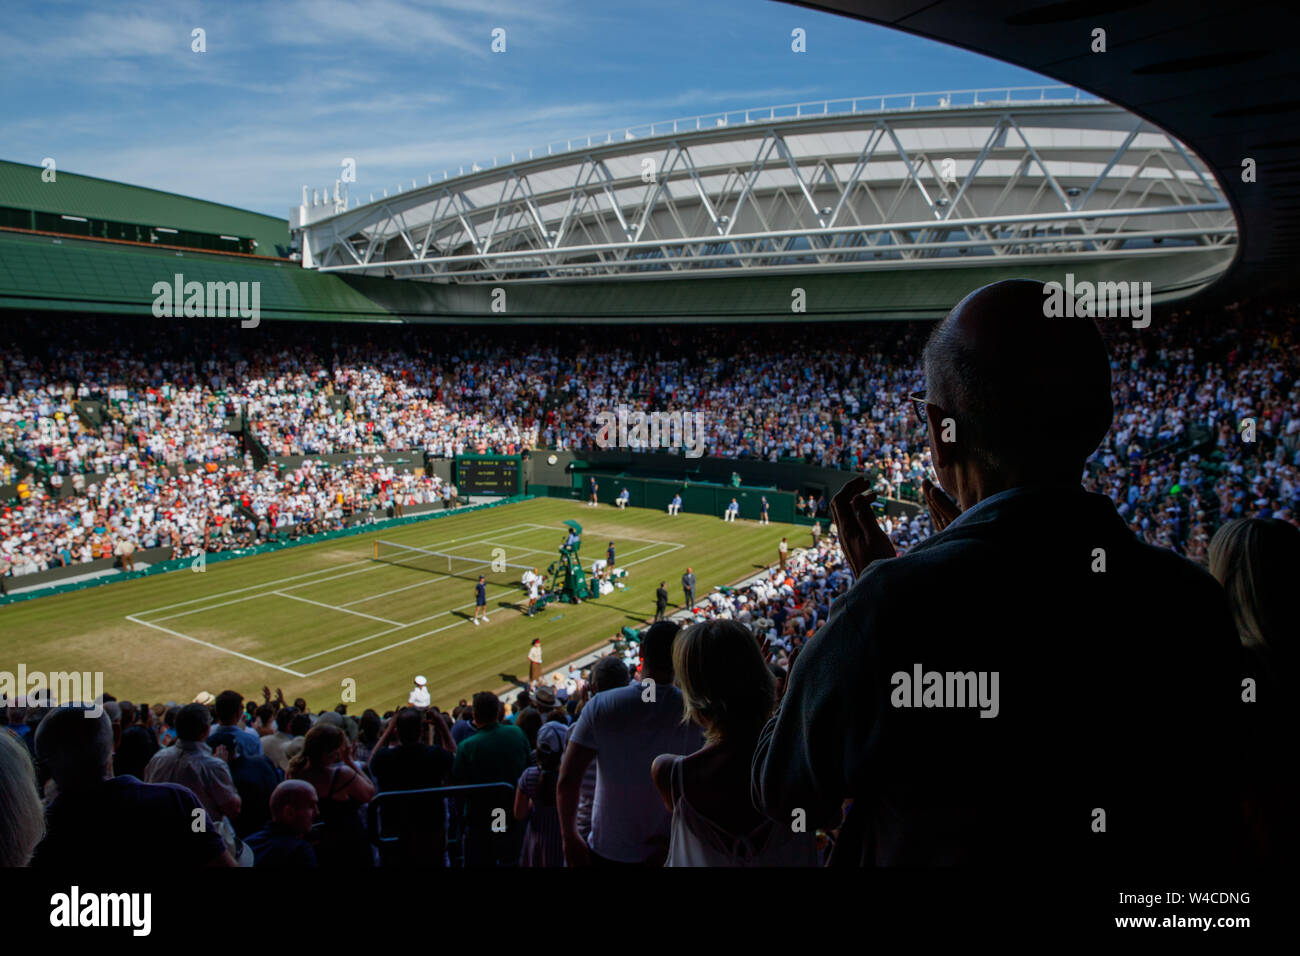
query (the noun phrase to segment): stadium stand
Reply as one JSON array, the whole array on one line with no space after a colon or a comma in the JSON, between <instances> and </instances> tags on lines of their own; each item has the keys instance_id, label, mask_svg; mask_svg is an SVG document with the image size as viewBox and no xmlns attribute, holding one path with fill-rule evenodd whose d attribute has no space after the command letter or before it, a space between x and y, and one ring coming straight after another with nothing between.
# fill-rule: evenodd
<instances>
[{"instance_id":1,"label":"stadium stand","mask_svg":"<svg viewBox=\"0 0 1300 956\"><path fill-rule=\"evenodd\" d=\"M700 412L708 457L835 469L883 498L916 500L935 466L914 394L926 386L922 356L930 326L917 322L662 326L637 286L525 285L518 297L558 316L571 295L591 298L593 312L557 323L614 317L629 322L556 328L386 324L413 317L448 323L474 316L473 295L455 284L403 283L301 270L284 220L65 172L44 189L40 168L0 161L0 580L160 549L182 558L342 528L364 516L449 502L456 492L419 461L464 455L596 450L596 415L618 407ZM773 750L774 735L814 713L833 715L798 742L824 744L876 715L863 668L838 670L825 653L811 689L795 665L813 666L818 632L844 610L856 579L902 566L942 571L944 516L922 508L878 515L885 551L866 563L821 500L827 533L741 582L700 595L675 624L745 626L773 679L727 684L728 663L674 658L674 624L636 632L614 653L527 683L510 707L487 690L452 707L432 706L421 676L407 706L366 709L360 716L264 690L262 700L177 690L153 705L105 697L95 721L47 694L0 700L0 755L22 780L0 811L6 865L135 861L168 876L202 864L359 870L373 865L652 865L699 860L681 841L730 864L763 862L770 823L782 815L781 770L796 777L800 758ZM1033 648L1017 647L1022 677L1048 656L1082 700L1140 670L1145 704L1104 693L1105 721L1042 707L1066 719L1000 745L1001 771L1086 754L1085 768L1110 767L1116 751L1086 746L1095 727L1106 746L1171 714L1177 733L1158 759L1189 770L1169 804L1240 783L1256 858L1291 859L1295 785L1281 776L1250 779L1243 768L1281 764L1294 745L1294 670L1293 586L1300 521L1300 307L1273 269L1268 299L1223 303L1292 247L1294 230L1281 228L1280 182L1265 183L1256 199L1227 176L1243 225L1244 264L1214 298L1158 308L1148 328L1102 323L1112 379L1114 421L1081 470L1080 486L1114 502L1113 553L1139 556L1149 578L1077 576L1069 607L1050 607L1059 530L1045 507L1015 555L1038 586ZM860 862L962 863L960 838L995 831L949 814L961 786L984 772L980 747L967 747L955 781L897 773L878 790L818 792L832 812L814 828L815 862L827 862L837 840ZM264 324L254 341L212 319L149 319L151 287L181 271L196 281L258 283ZM891 617L869 635L917 639L937 616L950 615L947 636L987 637L959 614L989 623L1006 610L927 591L923 580L896 605L884 585L860 619L889 606ZM754 316L785 277L677 286L674 316L713 320L742 285ZM1214 688L1259 676L1269 701L1246 733L1207 698L1216 662ZM1252 107L1200 108L1196 140L1216 139L1214 169L1235 173L1240 144L1218 124L1253 118ZM709 744L695 753L644 760L643 680L657 686L655 731ZM1114 70L1152 101L1196 66L1193 57ZM706 802L724 764L727 797L717 813L768 815L761 827L732 833L681 807ZM921 315L1002 273L937 267ZM1158 598L1139 612L1080 597L1117 579L1129 598L1153 582ZM858 278L846 272L823 280L843 316L862 318ZM765 730L728 724L728 714L771 714L788 691L797 703ZM1180 834L1185 855L1214 854L1205 816ZM1009 4L982 26L1027 50ZM636 848L618 847L627 806L645 808ZM1121 755L1127 771L1157 775L1155 755L1134 747ZM159 820L184 824L198 812L208 825L170 843ZM898 807L879 795L887 787L917 814L864 833ZM905 299L920 271L878 279ZM1076 607L1116 630L1084 630L1066 615ZM1060 649L1104 647L1091 671ZM240 795L216 813L189 791ZM503 803L512 810L504 835L484 822ZM1026 819L1045 805L1029 786L1019 791ZM1054 4L1041 19L1078 19L1074 4ZM1022 394L1036 417L1058 396ZM1037 702L1070 696L1040 679ZM570 760L587 750L600 757L578 772ZM880 707L891 732L907 720ZM167 776L145 771L160 752ZM1287 100L1258 112L1292 112Z\"/></svg>"},{"instance_id":2,"label":"stadium stand","mask_svg":"<svg viewBox=\"0 0 1300 956\"><path fill-rule=\"evenodd\" d=\"M597 412L622 405L645 410L683 408L704 413L708 456L770 460L792 459L871 475L883 498L909 493L928 472L929 454L907 395L922 382L917 362L923 327L880 323L838 334L834 347L789 346L778 331L753 333L745 350L731 353L710 329L675 331L666 348L660 336L629 331L617 348L566 347L540 333L511 347L472 344L448 347L443 332L414 331L401 349L374 347L371 334L329 326L276 332L254 358L240 360L235 340L204 329L186 346L144 324L128 328L72 319L56 328L34 320L10 324L0 377L0 444L11 498L0 518L0 553L10 576L89 560L124 535L139 549L170 545L190 554L205 523L221 528L208 549L247 545L287 527L327 528L386 494L410 506L440 499L436 479L360 462L379 452L512 453L529 448L595 448ZM1240 306L1252 316L1249 339L1214 315L1171 312L1142 335L1115 329L1111 339L1116 423L1089 463L1084 486L1110 495L1140 537L1201 561L1217 523L1232 517L1265 516L1294 522L1300 508L1300 359L1294 306ZM253 466L254 443L274 456L354 455L354 464L306 462L288 473ZM1257 443L1238 442L1236 433L1247 418L1256 419ZM201 478L203 496L181 493ZM119 341L93 348L97 336Z\"/></svg>"}]
</instances>

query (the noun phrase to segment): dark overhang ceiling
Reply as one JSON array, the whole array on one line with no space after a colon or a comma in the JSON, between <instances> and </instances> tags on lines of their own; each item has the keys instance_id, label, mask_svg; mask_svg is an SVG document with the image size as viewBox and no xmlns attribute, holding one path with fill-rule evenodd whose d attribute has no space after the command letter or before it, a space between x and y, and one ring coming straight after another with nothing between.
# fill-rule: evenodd
<instances>
[{"instance_id":1,"label":"dark overhang ceiling","mask_svg":"<svg viewBox=\"0 0 1300 956\"><path fill-rule=\"evenodd\" d=\"M1046 3L1012 0L786 0L796 4L876 23L1002 60L1087 90L1142 116L1179 138L1209 164L1230 198L1238 221L1240 248L1236 262L1208 294L1227 297L1295 293L1300 283L1300 98L1300 4L1239 2L1204 4L1158 0L1070 0ZM1106 53L1092 53L1093 30L1105 29ZM1243 182L1243 159L1255 160L1255 183Z\"/></svg>"}]
</instances>

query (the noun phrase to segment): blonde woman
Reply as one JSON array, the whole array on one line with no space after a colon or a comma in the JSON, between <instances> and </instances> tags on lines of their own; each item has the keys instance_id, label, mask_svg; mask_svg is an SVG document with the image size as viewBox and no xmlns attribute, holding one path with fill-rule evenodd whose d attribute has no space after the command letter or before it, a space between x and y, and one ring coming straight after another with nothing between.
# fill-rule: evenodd
<instances>
[{"instance_id":1,"label":"blonde woman","mask_svg":"<svg viewBox=\"0 0 1300 956\"><path fill-rule=\"evenodd\" d=\"M1245 518L1231 520L1220 527L1209 544L1208 554L1210 571L1227 592L1241 644L1254 655L1270 680L1290 682L1295 674L1290 667L1300 629L1300 618L1294 598L1294 588L1300 580L1300 529L1283 521L1270 518Z\"/></svg>"},{"instance_id":2,"label":"blonde woman","mask_svg":"<svg viewBox=\"0 0 1300 956\"><path fill-rule=\"evenodd\" d=\"M1208 551L1210 571L1227 593L1237 631L1247 658L1243 670L1255 680L1254 700L1245 705L1243 714L1248 723L1242 732L1242 765L1253 776L1247 780L1244 813L1258 859L1270 863L1291 862L1300 846L1300 831L1295 810L1300 803L1300 789L1293 772L1297 702L1295 654L1300 622L1293 592L1300 579L1300 529L1276 518L1247 518L1228 521L1213 535Z\"/></svg>"},{"instance_id":3,"label":"blonde woman","mask_svg":"<svg viewBox=\"0 0 1300 956\"><path fill-rule=\"evenodd\" d=\"M45 835L45 822L43 806L36 787L36 776L30 755L25 745L5 728L0 728L0 868L21 867L27 866L37 845Z\"/></svg>"},{"instance_id":4,"label":"blonde woman","mask_svg":"<svg viewBox=\"0 0 1300 956\"><path fill-rule=\"evenodd\" d=\"M732 620L716 619L694 625L678 636L673 647L674 672L683 697L684 720L697 723L704 733L705 746L689 756L662 754L651 763L652 778L672 816L667 866L815 866L818 862L814 833L795 832L789 821L774 821L753 809L750 787L750 769L757 738L776 707L776 682L748 628Z\"/></svg>"},{"instance_id":5,"label":"blonde woman","mask_svg":"<svg viewBox=\"0 0 1300 956\"><path fill-rule=\"evenodd\" d=\"M351 744L343 730L332 724L319 722L308 731L301 751L290 760L287 778L307 781L317 790L322 827L316 853L321 867L357 868L373 866L373 854L361 816L362 807L372 799L377 789L353 759Z\"/></svg>"}]
</instances>

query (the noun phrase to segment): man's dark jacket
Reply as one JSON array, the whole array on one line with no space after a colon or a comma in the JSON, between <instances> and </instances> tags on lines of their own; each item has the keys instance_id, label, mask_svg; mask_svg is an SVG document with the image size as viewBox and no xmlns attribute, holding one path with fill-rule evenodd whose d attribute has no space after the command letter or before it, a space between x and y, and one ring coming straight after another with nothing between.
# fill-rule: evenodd
<instances>
[{"instance_id":1,"label":"man's dark jacket","mask_svg":"<svg viewBox=\"0 0 1300 956\"><path fill-rule=\"evenodd\" d=\"M1120 865L1215 861L1235 852L1236 745L1241 703L1242 658L1224 594L1208 573L1176 554L1138 542L1107 498L1074 487L1023 487L989 498L900 558L875 561L833 608L828 621L797 658L780 711L761 736L753 766L755 804L778 820L805 809L810 824L834 825L844 799L853 800L831 862L871 865ZM894 707L897 673L912 675L917 664L926 672L998 672L998 716L980 717L980 707Z\"/></svg>"}]
</instances>

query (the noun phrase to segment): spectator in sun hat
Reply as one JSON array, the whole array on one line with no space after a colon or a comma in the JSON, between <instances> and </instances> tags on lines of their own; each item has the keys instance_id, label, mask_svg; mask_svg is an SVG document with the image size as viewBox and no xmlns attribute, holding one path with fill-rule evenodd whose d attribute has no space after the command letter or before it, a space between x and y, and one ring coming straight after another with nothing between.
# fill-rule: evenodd
<instances>
[{"instance_id":1,"label":"spectator in sun hat","mask_svg":"<svg viewBox=\"0 0 1300 956\"><path fill-rule=\"evenodd\" d=\"M537 734L536 751L536 764L527 768L518 780L514 805L514 818L526 823L519 865L529 867L558 867L563 865L563 848L555 797L560 763L566 745L568 729L562 722L553 721L542 725Z\"/></svg>"},{"instance_id":2,"label":"spectator in sun hat","mask_svg":"<svg viewBox=\"0 0 1300 956\"><path fill-rule=\"evenodd\" d=\"M198 704L208 707L212 707L215 703L216 699L214 695L207 691L200 691L195 697L192 702Z\"/></svg>"},{"instance_id":3,"label":"spectator in sun hat","mask_svg":"<svg viewBox=\"0 0 1300 956\"><path fill-rule=\"evenodd\" d=\"M427 687L427 682L425 676L419 675L414 678L414 686L408 697L408 704L419 709L424 709L430 706L431 701L431 697Z\"/></svg>"}]
</instances>

